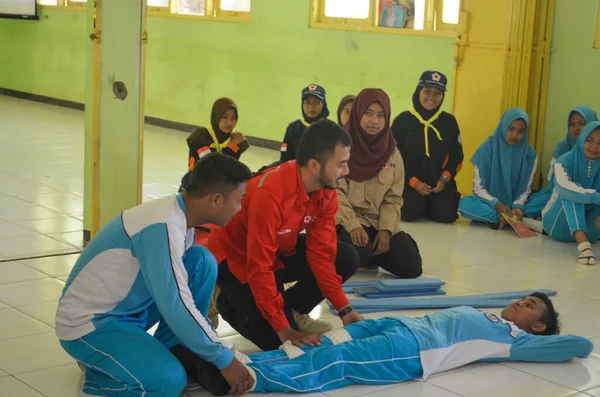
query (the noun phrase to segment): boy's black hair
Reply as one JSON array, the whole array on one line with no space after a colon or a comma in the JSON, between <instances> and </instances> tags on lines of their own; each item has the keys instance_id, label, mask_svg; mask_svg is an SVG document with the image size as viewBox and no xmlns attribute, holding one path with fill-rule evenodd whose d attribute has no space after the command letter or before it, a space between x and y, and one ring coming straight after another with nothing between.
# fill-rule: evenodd
<instances>
[{"instance_id":1,"label":"boy's black hair","mask_svg":"<svg viewBox=\"0 0 600 397\"><path fill-rule=\"evenodd\" d=\"M549 297L544 293L540 292L536 292L530 295L530 296L538 298L544 302L546 309L542 315L538 320L546 325L546 329L542 332L536 334L540 335L559 335L561 326L559 319L559 313L555 309L553 303Z\"/></svg>"},{"instance_id":2,"label":"boy's black hair","mask_svg":"<svg viewBox=\"0 0 600 397\"><path fill-rule=\"evenodd\" d=\"M325 166L328 160L335 152L337 146L340 145L347 147L351 147L351 139L349 134L336 123L330 120L324 119L311 124L303 133L299 143L296 155L296 159L299 166L306 166L311 159L316 160L321 166Z\"/></svg>"},{"instance_id":3,"label":"boy's black hair","mask_svg":"<svg viewBox=\"0 0 600 397\"><path fill-rule=\"evenodd\" d=\"M180 191L186 192L187 194L200 197L215 193L219 193L225 196L229 195L233 191L241 184L252 178L252 174L250 170L246 165L231 157L220 153L209 153L196 162L193 170L188 172L182 179Z\"/></svg>"}]
</instances>

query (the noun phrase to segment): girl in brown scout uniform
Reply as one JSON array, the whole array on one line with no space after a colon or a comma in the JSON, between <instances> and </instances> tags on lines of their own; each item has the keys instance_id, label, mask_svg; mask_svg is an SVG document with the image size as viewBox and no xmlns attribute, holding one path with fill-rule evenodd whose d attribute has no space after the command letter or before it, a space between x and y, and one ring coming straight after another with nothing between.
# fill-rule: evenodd
<instances>
[{"instance_id":1,"label":"girl in brown scout uniform","mask_svg":"<svg viewBox=\"0 0 600 397\"><path fill-rule=\"evenodd\" d=\"M374 268L380 267L401 278L416 278L422 274L422 262L417 245L410 235L402 231L400 223L403 201L402 196L404 188L404 168L403 161L390 129L390 101L388 95L380 89L365 89L356 98L351 111L350 118L345 127L352 137L352 149L348 164L350 172L348 176L340 181L338 188L339 209L337 215L337 227L338 237L341 241L354 245L358 252L363 267Z\"/></svg>"},{"instance_id":2,"label":"girl in brown scout uniform","mask_svg":"<svg viewBox=\"0 0 600 397\"><path fill-rule=\"evenodd\" d=\"M211 121L209 127L200 127L190 135L187 139L189 149L188 162L188 171L193 170L195 164L201 157L210 152L219 152L230 156L239 160L241 154L249 148L249 144L243 134L234 130L238 120L238 111L237 106L234 101L228 98L219 98L213 105L211 115Z\"/></svg>"}]
</instances>

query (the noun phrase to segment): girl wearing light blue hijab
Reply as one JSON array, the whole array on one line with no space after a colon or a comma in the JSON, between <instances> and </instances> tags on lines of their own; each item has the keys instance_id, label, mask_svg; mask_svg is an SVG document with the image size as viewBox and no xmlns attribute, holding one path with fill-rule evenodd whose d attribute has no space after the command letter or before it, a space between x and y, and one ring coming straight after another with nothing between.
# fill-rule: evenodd
<instances>
[{"instance_id":1,"label":"girl wearing light blue hijab","mask_svg":"<svg viewBox=\"0 0 600 397\"><path fill-rule=\"evenodd\" d=\"M478 222L491 223L493 229L497 229L506 224L502 213L522 219L523 211L529 195L537 164L537 153L528 143L527 139L529 123L528 113L519 108L511 108L505 112L495 131L477 150L471 159L474 169L473 196L464 197L459 203L459 213L464 217Z\"/></svg>"},{"instance_id":2,"label":"girl wearing light blue hijab","mask_svg":"<svg viewBox=\"0 0 600 397\"><path fill-rule=\"evenodd\" d=\"M599 121L596 112L591 108L587 106L580 106L573 109L569 114L568 127L568 131L565 139L559 142L556 146L553 153L548 174L548 178L549 188L541 190L531 195L524 210L524 216L528 218L536 218L540 216L544 208L548 202L551 196L553 188L553 167L557 159L564 154L570 151L574 147L578 137L588 122Z\"/></svg>"},{"instance_id":3,"label":"girl wearing light blue hijab","mask_svg":"<svg viewBox=\"0 0 600 397\"><path fill-rule=\"evenodd\" d=\"M578 245L577 263L592 265L596 263L590 242L596 242L600 237L600 121L594 121L586 125L572 150L559 157L554 165L554 186L551 198L542 213L544 230L554 239L560 241L575 241Z\"/></svg>"}]
</instances>

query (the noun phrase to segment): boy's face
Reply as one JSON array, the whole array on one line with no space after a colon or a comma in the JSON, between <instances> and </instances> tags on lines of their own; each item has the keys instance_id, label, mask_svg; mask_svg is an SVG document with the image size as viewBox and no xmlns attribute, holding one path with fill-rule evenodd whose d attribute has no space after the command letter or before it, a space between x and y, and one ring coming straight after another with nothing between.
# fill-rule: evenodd
<instances>
[{"instance_id":1,"label":"boy's face","mask_svg":"<svg viewBox=\"0 0 600 397\"><path fill-rule=\"evenodd\" d=\"M308 117L312 119L316 119L321 113L323 108L323 104L321 100L313 95L309 95L304 98L303 103L303 111Z\"/></svg>"},{"instance_id":2,"label":"boy's face","mask_svg":"<svg viewBox=\"0 0 600 397\"><path fill-rule=\"evenodd\" d=\"M542 332L546 329L546 325L539 320L547 310L545 303L539 298L533 296L529 296L512 303L502 310L501 316L503 319L514 323L519 328L529 333L538 333Z\"/></svg>"}]
</instances>

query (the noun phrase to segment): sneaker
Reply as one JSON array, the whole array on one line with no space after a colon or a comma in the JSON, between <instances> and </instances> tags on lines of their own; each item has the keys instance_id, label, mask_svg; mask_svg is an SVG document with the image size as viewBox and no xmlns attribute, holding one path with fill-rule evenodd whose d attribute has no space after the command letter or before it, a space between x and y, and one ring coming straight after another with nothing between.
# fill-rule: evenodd
<instances>
[{"instance_id":1,"label":"sneaker","mask_svg":"<svg viewBox=\"0 0 600 397\"><path fill-rule=\"evenodd\" d=\"M332 331L333 327L330 323L320 320L315 320L308 316L309 315L302 314L294 310L293 309L293 314L295 322L298 326L299 331L307 333L313 333L318 335L322 335L327 332Z\"/></svg>"}]
</instances>

